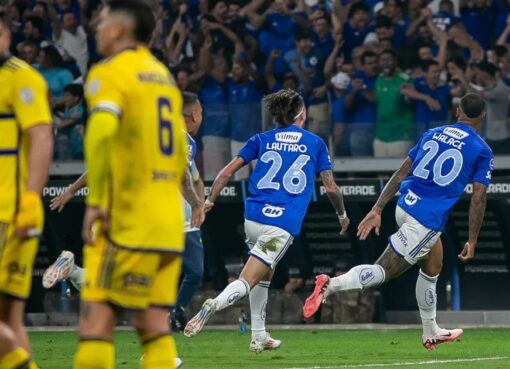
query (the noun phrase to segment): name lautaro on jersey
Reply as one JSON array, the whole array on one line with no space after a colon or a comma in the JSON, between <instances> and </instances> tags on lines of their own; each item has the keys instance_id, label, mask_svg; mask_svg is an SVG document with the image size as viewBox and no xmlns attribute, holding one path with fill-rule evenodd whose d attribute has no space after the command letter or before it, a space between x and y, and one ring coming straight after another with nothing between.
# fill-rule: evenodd
<instances>
[{"instance_id":1,"label":"name lautaro on jersey","mask_svg":"<svg viewBox=\"0 0 510 369\"><path fill-rule=\"evenodd\" d=\"M298 144L302 137L302 132L280 132L275 134L275 142L266 142L266 150L278 151L295 152L304 153L308 151L308 147L303 144Z\"/></svg>"}]
</instances>

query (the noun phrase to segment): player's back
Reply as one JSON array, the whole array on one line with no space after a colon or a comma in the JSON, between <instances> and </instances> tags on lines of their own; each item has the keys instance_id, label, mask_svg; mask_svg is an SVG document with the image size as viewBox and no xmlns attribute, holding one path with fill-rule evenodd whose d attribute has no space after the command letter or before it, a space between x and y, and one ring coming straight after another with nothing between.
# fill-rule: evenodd
<instances>
[{"instance_id":1,"label":"player's back","mask_svg":"<svg viewBox=\"0 0 510 369\"><path fill-rule=\"evenodd\" d=\"M0 222L11 222L16 208L19 191L25 183L27 167L26 161L28 148L28 144L22 132L38 124L48 124L52 121L47 99L47 87L45 81L39 73L22 60L12 57L0 65L0 118Z\"/></svg>"},{"instance_id":2,"label":"player's back","mask_svg":"<svg viewBox=\"0 0 510 369\"><path fill-rule=\"evenodd\" d=\"M481 138L474 129L463 123L456 123L452 125L439 127L428 131L422 137L418 144L410 151L409 156L412 160L412 174L402 182L400 190L401 194L398 203L401 207L424 225L433 230L442 230L451 209L463 192L467 184L473 182L479 182L488 186L490 182L493 160L492 152L488 146Z\"/></svg>"},{"instance_id":3,"label":"player's back","mask_svg":"<svg viewBox=\"0 0 510 369\"><path fill-rule=\"evenodd\" d=\"M246 203L245 218L260 223L274 225L284 229L293 235L299 234L301 223L314 190L314 181L316 174L331 168L328 152L323 140L317 136L294 125L283 128L279 128L253 136L239 155L244 158L243 150L247 153L245 158L251 159L250 155L258 158L257 164L250 178L249 185L250 196Z\"/></svg>"},{"instance_id":4,"label":"player's back","mask_svg":"<svg viewBox=\"0 0 510 369\"><path fill-rule=\"evenodd\" d=\"M110 238L116 243L126 246L159 249L173 248L168 234L175 232L182 232L183 216L180 188L181 178L187 164L186 145L182 115L182 98L167 69L153 57L145 47L138 48L124 51L94 68L90 73L87 90L89 109L109 109L120 117L120 125L113 142L111 161L110 189L108 203L110 215Z\"/></svg>"}]
</instances>

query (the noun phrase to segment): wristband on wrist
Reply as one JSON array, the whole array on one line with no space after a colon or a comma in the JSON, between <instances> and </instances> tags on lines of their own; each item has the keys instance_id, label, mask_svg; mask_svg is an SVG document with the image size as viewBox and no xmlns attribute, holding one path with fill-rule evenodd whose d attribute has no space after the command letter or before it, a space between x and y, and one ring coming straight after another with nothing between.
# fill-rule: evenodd
<instances>
[{"instance_id":1,"label":"wristband on wrist","mask_svg":"<svg viewBox=\"0 0 510 369\"><path fill-rule=\"evenodd\" d=\"M214 205L214 202L211 202L208 197L205 201L205 205Z\"/></svg>"}]
</instances>

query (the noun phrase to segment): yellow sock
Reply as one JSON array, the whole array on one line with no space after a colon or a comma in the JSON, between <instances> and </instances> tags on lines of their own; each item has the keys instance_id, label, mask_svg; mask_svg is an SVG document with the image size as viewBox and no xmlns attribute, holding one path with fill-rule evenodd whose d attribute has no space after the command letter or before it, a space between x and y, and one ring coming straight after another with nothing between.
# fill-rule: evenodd
<instances>
[{"instance_id":1,"label":"yellow sock","mask_svg":"<svg viewBox=\"0 0 510 369\"><path fill-rule=\"evenodd\" d=\"M30 356L27 351L22 348L18 348L12 351L0 358L0 369L6 369L25 368L29 368L28 365L31 361Z\"/></svg>"},{"instance_id":2,"label":"yellow sock","mask_svg":"<svg viewBox=\"0 0 510 369\"><path fill-rule=\"evenodd\" d=\"M75 355L74 364L74 369L114 369L114 347L112 342L101 340L85 340L79 342L78 349Z\"/></svg>"},{"instance_id":3,"label":"yellow sock","mask_svg":"<svg viewBox=\"0 0 510 369\"><path fill-rule=\"evenodd\" d=\"M143 355L142 369L161 369L174 368L174 360L176 356L176 348L173 336L168 335L142 340L143 346Z\"/></svg>"},{"instance_id":4,"label":"yellow sock","mask_svg":"<svg viewBox=\"0 0 510 369\"><path fill-rule=\"evenodd\" d=\"M35 362L34 361L30 361L30 363L28 365L28 369L39 369L39 368Z\"/></svg>"}]
</instances>

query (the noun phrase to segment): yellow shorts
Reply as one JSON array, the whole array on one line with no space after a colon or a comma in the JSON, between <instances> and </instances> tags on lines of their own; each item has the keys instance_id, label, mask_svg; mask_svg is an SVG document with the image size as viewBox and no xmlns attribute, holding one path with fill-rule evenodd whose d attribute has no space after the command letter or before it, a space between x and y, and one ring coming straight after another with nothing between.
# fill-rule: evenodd
<instances>
[{"instance_id":1,"label":"yellow shorts","mask_svg":"<svg viewBox=\"0 0 510 369\"><path fill-rule=\"evenodd\" d=\"M22 242L15 234L15 229L14 224L0 223L0 292L15 298L26 299L29 297L31 288L33 266L38 247L39 241L37 238L31 238Z\"/></svg>"},{"instance_id":2,"label":"yellow shorts","mask_svg":"<svg viewBox=\"0 0 510 369\"><path fill-rule=\"evenodd\" d=\"M96 238L94 244L84 246L85 284L81 292L81 300L88 301L107 302L127 309L144 310L151 306L157 306L164 307L169 309L175 305L181 266L181 256L167 253L134 250L114 245L101 236ZM170 261L163 266L160 266L164 258Z\"/></svg>"}]
</instances>

